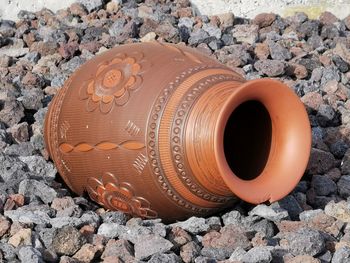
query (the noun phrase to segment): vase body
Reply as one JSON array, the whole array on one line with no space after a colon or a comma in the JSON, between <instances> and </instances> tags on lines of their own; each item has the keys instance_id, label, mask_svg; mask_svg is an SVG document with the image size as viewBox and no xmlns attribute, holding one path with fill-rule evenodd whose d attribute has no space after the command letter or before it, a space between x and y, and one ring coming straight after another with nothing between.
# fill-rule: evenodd
<instances>
[{"instance_id":1,"label":"vase body","mask_svg":"<svg viewBox=\"0 0 350 263\"><path fill-rule=\"evenodd\" d=\"M86 193L96 202L108 209L121 211L145 218L160 217L167 221L179 220L193 215L200 216L208 215L233 204L239 197L253 203L278 200L292 190L302 175L306 166L310 149L310 129L305 111L298 98L284 85L272 80L261 80L247 82L237 73L190 48L155 42L119 46L95 57L79 68L66 82L51 102L45 123L45 140L48 151L63 179L74 192L80 195ZM241 123L252 137L263 137L250 152L243 144L236 150L234 145L242 144L237 136L244 136L245 131L236 127L234 122ZM244 106L242 117L231 117L235 109L246 101L254 101L262 105ZM284 177L276 174L292 167L296 168ZM298 121L292 128L283 118ZM266 111L267 118L254 111ZM248 163L240 168L235 162ZM240 177L235 175L235 169L244 175ZM254 134L251 129L262 131ZM274 176L276 183L269 180ZM241 148L243 154L236 154ZM247 121L246 117L254 118ZM289 166L282 169L281 165Z\"/></svg>"}]
</instances>

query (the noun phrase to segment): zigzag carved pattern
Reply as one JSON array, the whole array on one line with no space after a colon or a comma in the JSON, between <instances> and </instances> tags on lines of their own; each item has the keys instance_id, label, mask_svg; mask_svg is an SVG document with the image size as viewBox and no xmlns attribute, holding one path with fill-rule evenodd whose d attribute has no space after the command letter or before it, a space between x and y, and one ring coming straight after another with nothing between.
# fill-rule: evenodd
<instances>
[{"instance_id":1,"label":"zigzag carved pattern","mask_svg":"<svg viewBox=\"0 0 350 263\"><path fill-rule=\"evenodd\" d=\"M85 142L74 145L72 145L68 143L64 143L60 144L59 148L61 152L65 153L78 152L87 152L93 150L111 150L120 148L130 150L139 150L144 148L145 147L144 143L137 141L132 140L128 140L118 144L117 143L109 142L101 142L97 144L93 145Z\"/></svg>"}]
</instances>

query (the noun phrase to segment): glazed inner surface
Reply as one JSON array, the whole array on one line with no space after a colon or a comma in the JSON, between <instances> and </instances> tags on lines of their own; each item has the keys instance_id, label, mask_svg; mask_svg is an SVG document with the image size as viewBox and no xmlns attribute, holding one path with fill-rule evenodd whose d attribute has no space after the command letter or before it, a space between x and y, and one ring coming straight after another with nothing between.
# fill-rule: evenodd
<instances>
[{"instance_id":1,"label":"glazed inner surface","mask_svg":"<svg viewBox=\"0 0 350 263\"><path fill-rule=\"evenodd\" d=\"M272 124L269 112L261 102L253 100L249 100L239 105L231 114L227 122L224 133L224 149L226 160L231 169L235 175L244 180L251 180L259 176L265 167L269 156L272 138Z\"/></svg>"}]
</instances>

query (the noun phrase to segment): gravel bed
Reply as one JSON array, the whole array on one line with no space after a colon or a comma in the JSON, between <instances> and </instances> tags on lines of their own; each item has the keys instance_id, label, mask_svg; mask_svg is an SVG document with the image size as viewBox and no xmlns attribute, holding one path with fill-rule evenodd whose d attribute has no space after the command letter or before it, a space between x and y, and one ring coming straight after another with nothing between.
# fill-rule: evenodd
<instances>
[{"instance_id":1,"label":"gravel bed","mask_svg":"<svg viewBox=\"0 0 350 263\"><path fill-rule=\"evenodd\" d=\"M341 263L350 262L350 165L350 21L350 16L341 21L327 11L317 20L310 20L303 12L284 19L274 14L260 14L252 20L241 19L229 13L211 17L194 15L188 0L171 1L167 0L126 1L80 0L68 8L54 13L47 9L36 13L20 11L17 22L0 20L0 254L0 261L7 262L183 262L187 263L232 262L260 263L275 262L302 263ZM189 45L236 70L248 79L267 77L277 78L294 90L306 106L312 126L313 146L308 168L302 180L290 195L275 203L253 206L242 202L231 210L208 218L191 218L185 221L167 225L158 220L144 220L129 217L120 212L105 211L86 197L79 197L71 193L59 176L44 147L42 126L48 104L67 78L83 63L95 55L120 44L155 40Z\"/></svg>"}]
</instances>

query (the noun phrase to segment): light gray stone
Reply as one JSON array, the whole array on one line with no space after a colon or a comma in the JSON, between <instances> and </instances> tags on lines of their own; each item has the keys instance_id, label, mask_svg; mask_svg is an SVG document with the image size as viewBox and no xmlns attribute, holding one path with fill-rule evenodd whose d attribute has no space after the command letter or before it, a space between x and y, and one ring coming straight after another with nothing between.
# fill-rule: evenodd
<instances>
[{"instance_id":1,"label":"light gray stone","mask_svg":"<svg viewBox=\"0 0 350 263\"><path fill-rule=\"evenodd\" d=\"M163 253L169 251L174 245L169 241L162 237L158 235L151 234L145 236L137 242L136 243L134 247L135 253L135 258L138 259L145 259L154 254L159 253Z\"/></svg>"},{"instance_id":2,"label":"light gray stone","mask_svg":"<svg viewBox=\"0 0 350 263\"><path fill-rule=\"evenodd\" d=\"M188 219L188 220L175 223L171 225L172 227L176 226L180 227L185 230L195 235L200 233L205 232L210 228L208 224L206 224L206 222L204 218L192 217Z\"/></svg>"},{"instance_id":3,"label":"light gray stone","mask_svg":"<svg viewBox=\"0 0 350 263\"><path fill-rule=\"evenodd\" d=\"M255 247L249 250L242 258L242 262L249 263L268 263L272 261L272 256L271 251L273 247L272 247L258 246L260 247Z\"/></svg>"},{"instance_id":4,"label":"light gray stone","mask_svg":"<svg viewBox=\"0 0 350 263\"><path fill-rule=\"evenodd\" d=\"M57 195L57 192L52 188L43 182L32 179L25 179L20 183L18 192L23 195L30 198L32 200L36 200L34 199L39 198L43 203L47 204L52 202Z\"/></svg>"},{"instance_id":5,"label":"light gray stone","mask_svg":"<svg viewBox=\"0 0 350 263\"><path fill-rule=\"evenodd\" d=\"M253 208L249 213L249 215L254 215L265 218L272 221L278 222L285 219L289 219L289 216L288 211L285 210L285 209L277 207L268 206L264 204L262 204Z\"/></svg>"}]
</instances>

